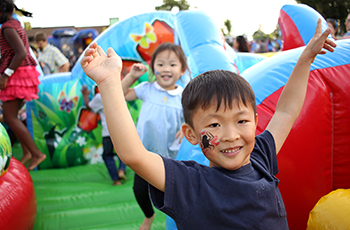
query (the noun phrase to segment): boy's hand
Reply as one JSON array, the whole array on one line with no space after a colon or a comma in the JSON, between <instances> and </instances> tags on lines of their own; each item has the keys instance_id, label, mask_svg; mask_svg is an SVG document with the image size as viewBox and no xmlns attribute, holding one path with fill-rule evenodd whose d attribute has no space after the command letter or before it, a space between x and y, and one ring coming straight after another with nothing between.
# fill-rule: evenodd
<instances>
[{"instance_id":1,"label":"boy's hand","mask_svg":"<svg viewBox=\"0 0 350 230\"><path fill-rule=\"evenodd\" d=\"M96 44L98 43L92 43L86 51L81 61L81 65L85 73L93 80L99 85L102 82L110 78L116 78L120 80L120 75L122 68L122 60L115 52L112 48L108 48L106 56L106 54L101 47Z\"/></svg>"},{"instance_id":2,"label":"boy's hand","mask_svg":"<svg viewBox=\"0 0 350 230\"><path fill-rule=\"evenodd\" d=\"M325 54L327 50L331 52L333 52L336 46L335 42L330 39L327 38L330 33L330 28L327 28L321 35L322 29L322 24L321 19L318 19L316 28L315 33L312 39L310 40L302 54L301 58L305 58L305 60L311 60L312 63L317 55L320 54Z\"/></svg>"},{"instance_id":3,"label":"boy's hand","mask_svg":"<svg viewBox=\"0 0 350 230\"><path fill-rule=\"evenodd\" d=\"M137 79L147 72L147 68L144 64L140 63L136 63L131 67L130 74L129 72L130 78L131 76L134 80Z\"/></svg>"}]
</instances>

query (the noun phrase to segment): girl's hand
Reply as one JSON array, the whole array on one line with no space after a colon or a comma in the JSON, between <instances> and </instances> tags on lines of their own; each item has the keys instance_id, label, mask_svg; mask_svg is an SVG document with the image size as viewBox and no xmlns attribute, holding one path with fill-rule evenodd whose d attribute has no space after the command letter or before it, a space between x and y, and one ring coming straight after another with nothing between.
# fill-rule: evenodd
<instances>
[{"instance_id":1,"label":"girl's hand","mask_svg":"<svg viewBox=\"0 0 350 230\"><path fill-rule=\"evenodd\" d=\"M3 89L5 89L7 84L8 79L9 77L7 75L3 74L1 74L0 79L0 90Z\"/></svg>"},{"instance_id":2,"label":"girl's hand","mask_svg":"<svg viewBox=\"0 0 350 230\"><path fill-rule=\"evenodd\" d=\"M137 79L147 72L148 69L147 68L144 64L140 63L136 63L131 67L130 74L129 72L130 76L134 79Z\"/></svg>"},{"instance_id":3,"label":"girl's hand","mask_svg":"<svg viewBox=\"0 0 350 230\"><path fill-rule=\"evenodd\" d=\"M83 85L81 91L83 96L87 96L86 95L88 96L89 95L91 91L88 89L86 85Z\"/></svg>"},{"instance_id":4,"label":"girl's hand","mask_svg":"<svg viewBox=\"0 0 350 230\"><path fill-rule=\"evenodd\" d=\"M175 138L179 138L179 144L181 144L183 137L182 129L181 129L176 133Z\"/></svg>"},{"instance_id":5,"label":"girl's hand","mask_svg":"<svg viewBox=\"0 0 350 230\"><path fill-rule=\"evenodd\" d=\"M98 85L104 81L111 78L117 78L120 82L120 75L122 68L122 60L115 52L112 48L108 48L106 56L106 54L101 47L96 44L98 43L92 43L86 51L81 61L81 65L84 71L87 75L89 77L97 83Z\"/></svg>"},{"instance_id":6,"label":"girl's hand","mask_svg":"<svg viewBox=\"0 0 350 230\"><path fill-rule=\"evenodd\" d=\"M310 40L302 54L303 55L305 59L309 59L313 62L317 54L326 54L326 50L333 52L336 46L335 42L330 39L327 38L330 33L330 28L327 28L321 35L322 29L322 24L321 19L318 19L316 28L315 33L312 39Z\"/></svg>"}]
</instances>

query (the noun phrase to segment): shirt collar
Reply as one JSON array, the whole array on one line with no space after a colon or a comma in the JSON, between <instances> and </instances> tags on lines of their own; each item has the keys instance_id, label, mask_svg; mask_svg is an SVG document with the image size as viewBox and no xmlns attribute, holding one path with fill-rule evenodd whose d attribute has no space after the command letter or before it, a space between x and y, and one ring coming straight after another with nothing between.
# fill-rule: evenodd
<instances>
[{"instance_id":1,"label":"shirt collar","mask_svg":"<svg viewBox=\"0 0 350 230\"><path fill-rule=\"evenodd\" d=\"M49 43L47 45L43 50L44 51L40 51L44 53L47 49L48 51L48 47L52 45Z\"/></svg>"},{"instance_id":2,"label":"shirt collar","mask_svg":"<svg viewBox=\"0 0 350 230\"><path fill-rule=\"evenodd\" d=\"M164 91L173 96L175 96L181 93L182 93L183 89L181 86L176 84L175 87L177 87L173 90L170 90L168 91L161 87L157 82L153 82L154 85L156 89L161 90L159 91Z\"/></svg>"}]
</instances>

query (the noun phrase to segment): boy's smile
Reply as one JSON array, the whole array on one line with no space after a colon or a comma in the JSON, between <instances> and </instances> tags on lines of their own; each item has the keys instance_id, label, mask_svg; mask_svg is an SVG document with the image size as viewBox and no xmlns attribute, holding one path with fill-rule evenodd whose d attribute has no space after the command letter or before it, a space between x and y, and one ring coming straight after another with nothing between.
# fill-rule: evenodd
<instances>
[{"instance_id":1,"label":"boy's smile","mask_svg":"<svg viewBox=\"0 0 350 230\"><path fill-rule=\"evenodd\" d=\"M188 126L194 138L189 137L189 141L193 144L199 143L205 156L210 160L210 167L221 167L230 170L236 170L250 162L250 154L254 148L255 140L255 131L257 123L257 115L254 114L254 110L250 107L246 107L242 103L238 104L234 103L231 109L227 107L226 110L222 105L218 111L216 111L216 105L212 105L207 109L204 110L200 108L193 114L193 122L194 130Z\"/></svg>"}]
</instances>

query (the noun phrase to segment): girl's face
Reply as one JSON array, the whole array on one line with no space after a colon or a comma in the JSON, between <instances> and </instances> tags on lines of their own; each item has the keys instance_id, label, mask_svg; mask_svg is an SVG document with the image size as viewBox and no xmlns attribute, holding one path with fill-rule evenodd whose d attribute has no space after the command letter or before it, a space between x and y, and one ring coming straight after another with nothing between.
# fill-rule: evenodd
<instances>
[{"instance_id":1,"label":"girl's face","mask_svg":"<svg viewBox=\"0 0 350 230\"><path fill-rule=\"evenodd\" d=\"M154 63L154 67L156 79L159 85L164 89L168 91L171 90L175 89L175 84L179 78L183 75L185 71L183 69L182 71L182 66L180 60L176 54L172 51L167 50L160 52L156 57Z\"/></svg>"},{"instance_id":2,"label":"girl's face","mask_svg":"<svg viewBox=\"0 0 350 230\"><path fill-rule=\"evenodd\" d=\"M233 48L237 50L238 50L239 46L239 44L237 40L238 39L235 39L233 44Z\"/></svg>"},{"instance_id":3,"label":"girl's face","mask_svg":"<svg viewBox=\"0 0 350 230\"><path fill-rule=\"evenodd\" d=\"M327 22L328 27L331 29L331 34L333 37L334 39L335 35L335 29L332 24L333 23Z\"/></svg>"}]
</instances>

